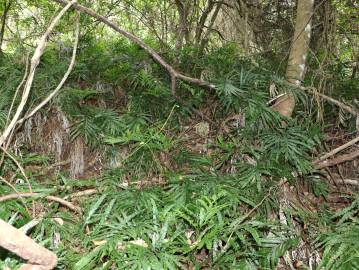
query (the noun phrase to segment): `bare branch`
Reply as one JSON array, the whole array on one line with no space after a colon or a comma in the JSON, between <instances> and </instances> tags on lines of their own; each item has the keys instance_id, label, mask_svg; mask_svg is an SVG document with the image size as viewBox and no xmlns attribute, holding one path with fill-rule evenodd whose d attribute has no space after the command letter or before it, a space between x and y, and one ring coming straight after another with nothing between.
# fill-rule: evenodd
<instances>
[{"instance_id":1,"label":"bare branch","mask_svg":"<svg viewBox=\"0 0 359 270\"><path fill-rule=\"evenodd\" d=\"M54 91L49 94L44 100L29 113L17 122L19 124L23 123L25 120L31 117L49 102L60 90L63 86L71 72L75 63L77 49L78 45L80 28L80 14L78 11L77 17L74 46L73 48L72 57L68 68L62 79Z\"/></svg>"},{"instance_id":2,"label":"bare branch","mask_svg":"<svg viewBox=\"0 0 359 270\"><path fill-rule=\"evenodd\" d=\"M321 162L321 161L325 160L339 152L359 142L359 136L352 140L334 149L328 153L322 156L312 163L317 164Z\"/></svg>"},{"instance_id":3,"label":"bare branch","mask_svg":"<svg viewBox=\"0 0 359 270\"><path fill-rule=\"evenodd\" d=\"M77 0L72 0L71 2L67 3L65 7L61 10L51 23L43 35L40 39L37 47L31 60L31 64L29 72L20 103L11 121L0 136L0 146L4 144L9 135L15 126L27 102L30 92L36 69L40 61L42 55L47 44L47 39L49 35L60 19L65 13Z\"/></svg>"},{"instance_id":4,"label":"bare branch","mask_svg":"<svg viewBox=\"0 0 359 270\"><path fill-rule=\"evenodd\" d=\"M313 87L308 87L296 86L290 85L293 87L298 88L302 90L310 93L314 95L317 95L323 99L337 106L355 116L357 116L359 115L359 111L358 111L351 107L335 99L324 94L320 93Z\"/></svg>"},{"instance_id":5,"label":"bare branch","mask_svg":"<svg viewBox=\"0 0 359 270\"><path fill-rule=\"evenodd\" d=\"M16 159L16 158L11 155L7 150L0 145L0 149L14 162L24 177L24 179L28 186L30 192L32 192L32 187L28 178L25 172L25 171L21 165ZM35 205L33 200L33 215L35 215Z\"/></svg>"},{"instance_id":6,"label":"bare branch","mask_svg":"<svg viewBox=\"0 0 359 270\"><path fill-rule=\"evenodd\" d=\"M178 78L184 81L213 89L216 87L208 82L199 79L190 77L182 74L177 71L161 57L158 53L136 36L128 32L121 28L112 21L101 15L100 15L91 9L76 3L72 7L79 11L83 12L93 17L107 25L114 30L127 38L134 43L140 46L144 50L158 63L170 74L171 78ZM52 0L58 3L64 5L68 4L68 1L64 0Z\"/></svg>"},{"instance_id":7,"label":"bare branch","mask_svg":"<svg viewBox=\"0 0 359 270\"><path fill-rule=\"evenodd\" d=\"M25 83L28 72L29 63L28 62L29 55L28 53L26 59L25 72L22 81L21 81L16 90L11 104L9 109L6 121L6 125L7 125L10 118L11 114L13 108L19 91L23 85Z\"/></svg>"},{"instance_id":8,"label":"bare branch","mask_svg":"<svg viewBox=\"0 0 359 270\"><path fill-rule=\"evenodd\" d=\"M330 160L326 160L318 164L315 164L314 168L319 170L325 168L330 167L335 165L340 164L344 162L353 160L358 157L359 157L359 151L355 151L348 154L345 154L338 157Z\"/></svg>"},{"instance_id":9,"label":"bare branch","mask_svg":"<svg viewBox=\"0 0 359 270\"><path fill-rule=\"evenodd\" d=\"M80 191L66 196L65 195L64 199L71 198L71 199L80 197L85 196L89 196L95 194L99 193L98 192L98 190L94 189L89 189L87 190Z\"/></svg>"}]
</instances>

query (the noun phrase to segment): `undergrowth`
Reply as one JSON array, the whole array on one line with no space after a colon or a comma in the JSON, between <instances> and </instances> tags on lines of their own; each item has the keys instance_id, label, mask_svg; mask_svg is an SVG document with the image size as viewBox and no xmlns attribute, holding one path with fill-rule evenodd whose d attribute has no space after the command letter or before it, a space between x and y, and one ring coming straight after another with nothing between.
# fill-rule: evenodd
<instances>
[{"instance_id":1,"label":"undergrowth","mask_svg":"<svg viewBox=\"0 0 359 270\"><path fill-rule=\"evenodd\" d=\"M182 64L192 66L210 81L216 84L216 92L210 93L204 89L180 82L178 92L188 103L188 107L199 108L208 100L222 109L207 111L216 122L225 124L217 133L210 130L201 135L193 128L196 116L187 107L179 106L170 94L168 76L136 46L120 40L109 45L99 42L91 44L81 51L74 71L67 85L50 105L60 107L71 122L71 140L81 137L92 150L104 150L109 160L119 158L116 167L108 161L105 171L95 179L72 179L64 172L42 182L28 172L33 191L42 195L55 194L61 197L86 188L96 188L98 193L89 197L79 198L77 202L84 210L83 216L75 215L54 203L47 206L39 224L31 232L31 236L38 242L55 251L59 258L58 269L275 269L285 252L298 246L300 237L292 226L281 223L273 214L278 212L281 184L284 178L293 183L298 177L318 191L318 183L311 180L314 172L311 163L312 152L319 146L322 136L321 127L311 121L310 116L286 119L273 112L265 103L270 99L269 90L270 84L276 84L278 91L290 91L279 78L235 56L232 46L214 51L197 62L193 59L182 59ZM359 267L359 247L355 239L359 232L358 215L358 201L354 200L353 204L336 214L324 210L311 219L312 240L323 253L323 260L317 269L353 269ZM47 54L39 67L29 107L34 106L56 83L66 67L65 61L55 69L46 66L62 58L55 50ZM14 56L8 56L1 68L1 77L6 80L1 84L0 99L0 128L4 127L12 98L23 71L20 66L12 66ZM31 200L5 202L0 205L0 217L20 228L32 219L25 207ZM51 162L51 158L32 154L23 149L24 155L17 158L24 166L35 163L44 166ZM117 108L113 91L115 85L121 85L127 95L125 108ZM7 266L14 267L19 263L18 259L1 250L0 268ZM17 169L11 160L5 160L0 173L6 175ZM26 192L28 187L18 172L16 186L18 192ZM0 185L0 194L13 192L7 185ZM299 220L305 220L307 216L296 213L287 213L288 218L293 214ZM301 93L295 97L302 102L305 95ZM325 188L321 188L316 195L325 195ZM40 113L48 114L46 109Z\"/></svg>"}]
</instances>

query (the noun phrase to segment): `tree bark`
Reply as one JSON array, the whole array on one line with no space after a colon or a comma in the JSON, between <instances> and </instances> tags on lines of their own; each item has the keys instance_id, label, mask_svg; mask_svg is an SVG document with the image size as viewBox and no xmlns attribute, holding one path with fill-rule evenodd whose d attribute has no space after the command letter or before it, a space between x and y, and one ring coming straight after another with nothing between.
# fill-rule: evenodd
<instances>
[{"instance_id":1,"label":"tree bark","mask_svg":"<svg viewBox=\"0 0 359 270\"><path fill-rule=\"evenodd\" d=\"M307 55L309 48L309 44L311 35L312 21L313 8L314 4L314 0L298 0L297 9L296 22L294 34L290 51L288 63L286 71L286 80L291 84L296 86L300 86L304 78L306 67L306 63ZM293 95L287 92L285 95L278 99L273 106L273 110L278 112L284 116L291 117L295 106L295 99Z\"/></svg>"}]
</instances>

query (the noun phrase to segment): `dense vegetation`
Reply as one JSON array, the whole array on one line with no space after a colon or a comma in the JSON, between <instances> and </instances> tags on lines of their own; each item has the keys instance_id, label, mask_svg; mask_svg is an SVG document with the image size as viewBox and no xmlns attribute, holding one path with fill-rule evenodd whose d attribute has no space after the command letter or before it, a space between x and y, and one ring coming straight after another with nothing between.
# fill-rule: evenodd
<instances>
[{"instance_id":1,"label":"dense vegetation","mask_svg":"<svg viewBox=\"0 0 359 270\"><path fill-rule=\"evenodd\" d=\"M354 15L359 5L353 1L329 1L315 4L313 19L314 28L303 87L288 84L285 75L286 65L295 19L295 5L282 1L262 1L263 18L255 23L258 8L249 1L222 1L216 25L207 17L206 24L217 31L200 29L201 15L212 2L214 14L218 5L213 1L79 1L84 5L111 19L141 39L179 72L206 81L208 86L177 79L176 95L171 94L171 74L140 46L100 24L98 20L82 13L80 19L80 35L75 65L60 92L36 113L15 128L7 144L1 145L0 176L0 218L18 228L25 226L27 234L38 243L55 252L58 257L57 269L359 269L359 201L358 192L359 180L358 159L354 158L330 167L319 167L315 160L358 135L358 117L345 110L345 105L358 112L358 19ZM20 103L22 87L18 88L25 74L29 72L28 63L41 36L61 6L54 1L24 1L5 1L0 10L7 23L0 61L0 131L5 130ZM52 34L36 71L30 94L22 114L26 116L56 88L71 62L76 13L70 9L62 18ZM270 100L281 93L291 93L297 101L293 117L286 117L272 109ZM250 28L254 36L243 37L243 33L232 33L222 27L228 11L231 15L248 19L244 26ZM5 249L0 251L0 269L15 269L25 262ZM181 33L181 9L176 9L177 2L187 5L193 17L186 26L190 33L205 32L201 35ZM65 199L78 208L74 211L62 203L46 200L49 195ZM33 196L1 201L5 195L35 192ZM321 98L320 93L339 101L342 106ZM344 150L348 154L358 151L356 145ZM246 17L240 16L244 5L247 9Z\"/></svg>"}]
</instances>

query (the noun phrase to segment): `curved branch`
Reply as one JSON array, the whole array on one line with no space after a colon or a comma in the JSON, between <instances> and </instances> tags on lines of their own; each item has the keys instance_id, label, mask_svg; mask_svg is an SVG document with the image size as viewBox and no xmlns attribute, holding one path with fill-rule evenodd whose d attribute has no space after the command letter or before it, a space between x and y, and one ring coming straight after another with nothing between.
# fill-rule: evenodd
<instances>
[{"instance_id":1,"label":"curved branch","mask_svg":"<svg viewBox=\"0 0 359 270\"><path fill-rule=\"evenodd\" d=\"M69 65L67 70L62 79L54 91L49 94L44 100L29 113L21 119L17 121L17 125L22 123L27 119L31 117L49 102L60 90L63 86L71 72L75 63L77 49L78 45L80 28L80 12L78 12L77 17L75 35L74 47L73 48L72 57Z\"/></svg>"},{"instance_id":2,"label":"curved branch","mask_svg":"<svg viewBox=\"0 0 359 270\"><path fill-rule=\"evenodd\" d=\"M121 34L134 43L140 46L144 50L158 63L169 73L171 77L171 81L173 82L173 78L178 78L184 81L195 84L201 86L207 87L214 90L215 86L214 85L200 79L190 77L180 73L177 71L161 57L158 53L136 36L128 32L121 28L112 21L101 15L97 13L93 10L79 4L75 3L73 6L73 8L79 11L87 14L93 17L102 22L117 32ZM52 0L62 5L68 4L68 0Z\"/></svg>"},{"instance_id":3,"label":"curved branch","mask_svg":"<svg viewBox=\"0 0 359 270\"><path fill-rule=\"evenodd\" d=\"M66 12L77 0L73 0L70 2L66 3L65 7L60 11L50 24L40 39L38 45L35 50L34 54L31 60L31 65L29 70L29 74L27 78L21 100L15 113L11 121L7 126L3 132L0 137L0 146L4 144L10 134L15 126L27 102L30 92L34 77L36 69L40 61L40 59L43 53L47 43L47 39L50 34L55 26L56 26L60 19Z\"/></svg>"}]
</instances>

